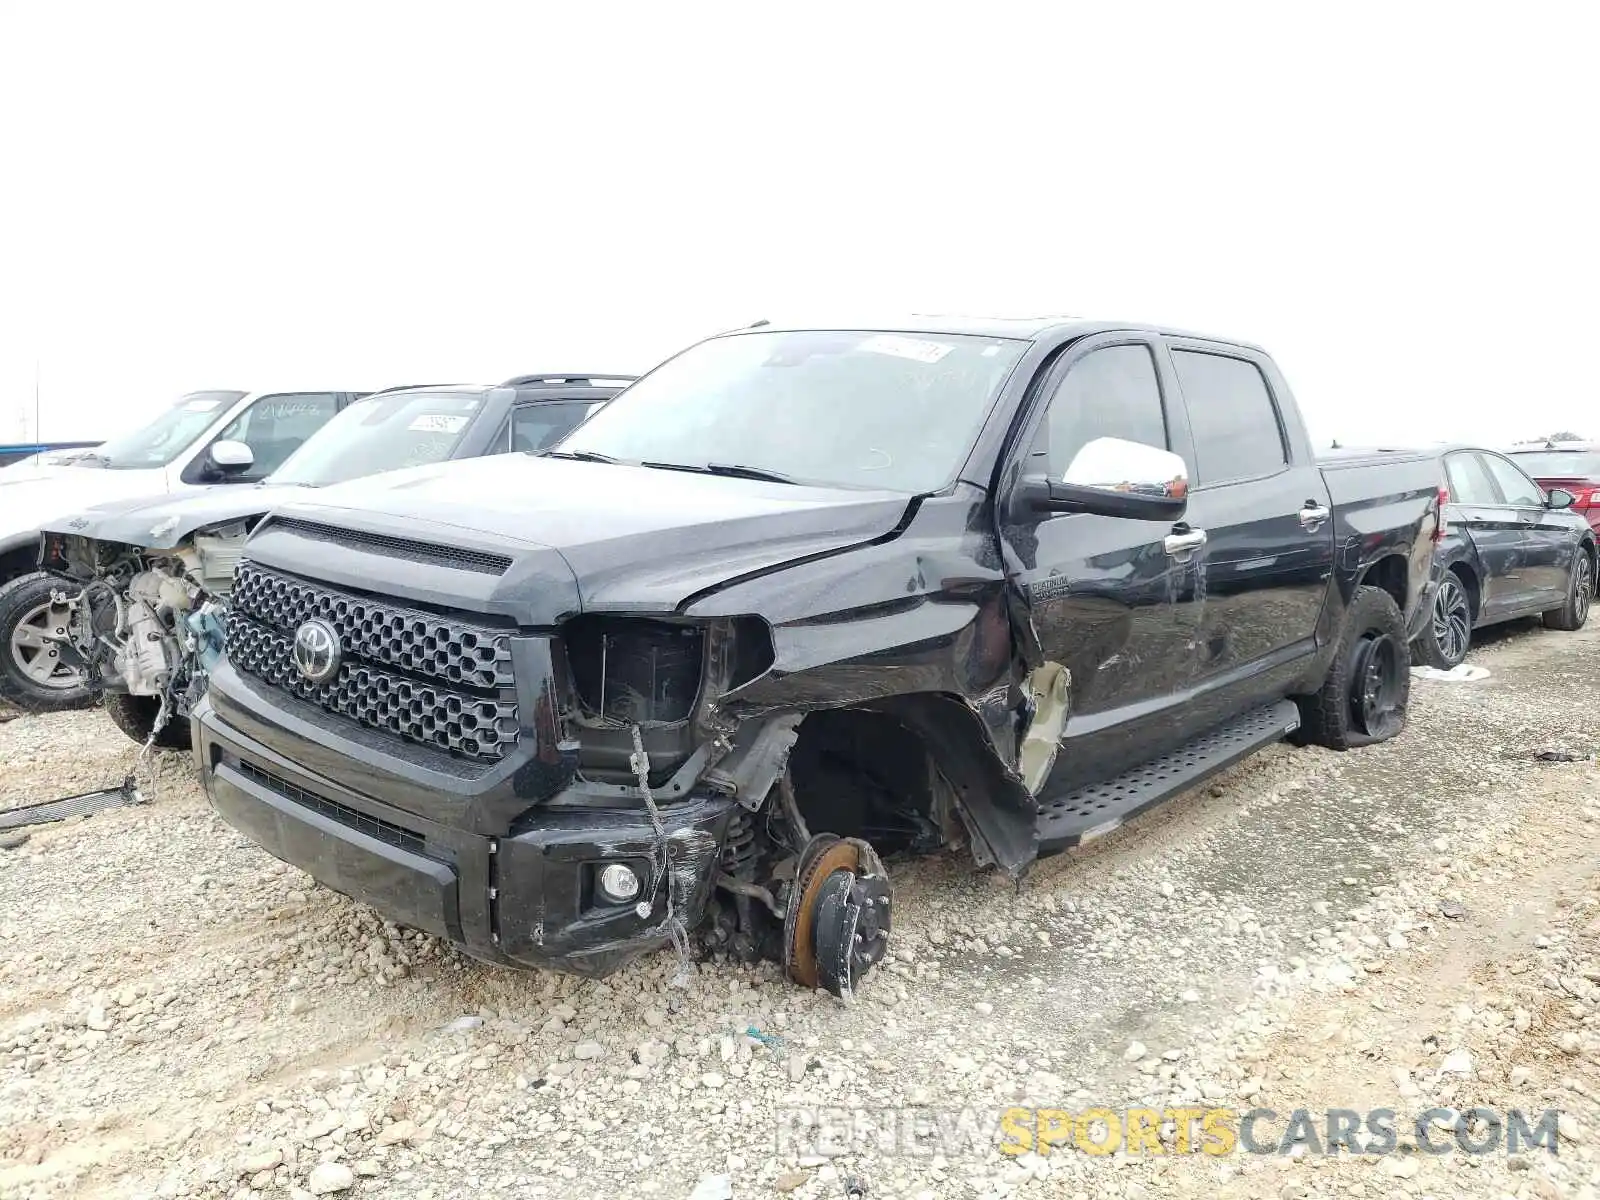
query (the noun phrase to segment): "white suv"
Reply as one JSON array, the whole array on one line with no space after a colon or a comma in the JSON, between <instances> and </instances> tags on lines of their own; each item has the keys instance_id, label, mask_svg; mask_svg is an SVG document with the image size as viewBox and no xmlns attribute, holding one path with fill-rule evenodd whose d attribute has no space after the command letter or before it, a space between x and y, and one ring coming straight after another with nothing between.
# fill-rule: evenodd
<instances>
[{"instance_id":1,"label":"white suv","mask_svg":"<svg viewBox=\"0 0 1600 1200\"><path fill-rule=\"evenodd\" d=\"M252 391L210 390L185 394L147 425L87 451L75 450L64 456L43 456L0 469L0 582L9 600L16 601L18 589L29 591L32 605L1 650L18 670L0 671L0 698L27 699L30 707L71 707L85 701L81 672L58 660L54 626L64 623L65 611L55 602L49 580L36 572L40 529L49 522L92 505L164 494L177 495L219 485L259 481L278 467L303 442L349 402L371 392L318 387ZM2 697L11 687L26 688L27 696Z\"/></svg>"}]
</instances>

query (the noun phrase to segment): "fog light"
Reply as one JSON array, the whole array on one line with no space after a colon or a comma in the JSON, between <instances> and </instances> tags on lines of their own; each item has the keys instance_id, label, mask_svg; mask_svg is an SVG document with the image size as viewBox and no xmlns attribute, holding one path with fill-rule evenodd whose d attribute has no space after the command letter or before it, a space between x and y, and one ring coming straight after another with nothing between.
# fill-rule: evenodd
<instances>
[{"instance_id":1,"label":"fog light","mask_svg":"<svg viewBox=\"0 0 1600 1200\"><path fill-rule=\"evenodd\" d=\"M641 885L639 877L631 867L620 863L615 863L605 866L599 876L600 889L606 898L615 902L625 902L631 900L638 895Z\"/></svg>"}]
</instances>

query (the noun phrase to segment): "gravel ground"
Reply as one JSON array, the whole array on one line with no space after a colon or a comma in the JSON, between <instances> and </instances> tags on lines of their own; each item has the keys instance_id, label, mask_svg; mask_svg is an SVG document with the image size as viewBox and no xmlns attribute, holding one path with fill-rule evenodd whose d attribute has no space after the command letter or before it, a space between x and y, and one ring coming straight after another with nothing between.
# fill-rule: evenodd
<instances>
[{"instance_id":1,"label":"gravel ground","mask_svg":"<svg viewBox=\"0 0 1600 1200\"><path fill-rule=\"evenodd\" d=\"M1600 697L1600 629L1569 636L1520 625L1473 654L1493 675L1480 683L1416 683L1409 730L1390 744L1344 755L1277 747L1104 841L1041 865L1020 887L947 858L897 866L894 954L849 1005L791 988L772 971L701 962L681 987L666 952L599 983L486 968L314 885L214 820L183 756L154 756L144 770L150 804L38 830L0 853L0 1196L292 1196L313 1195L599 1197L721 1195L748 1196L843 1197L854 1180L876 1197L1393 1196L1595 1197L1600 1181L1600 882L1590 850L1600 809L1600 773L1591 756ZM1295 1109L1561 1108L1560 1154L1338 1156L1003 1154L989 1126L1009 1104L1083 1108L1183 1103ZM0 721L0 808L113 784L137 755L98 712ZM867 1113L859 1137L805 1138L801 1113ZM953 1121L937 1139L876 1137L912 1108ZM1576 762L1538 761L1551 748L1578 753Z\"/></svg>"}]
</instances>

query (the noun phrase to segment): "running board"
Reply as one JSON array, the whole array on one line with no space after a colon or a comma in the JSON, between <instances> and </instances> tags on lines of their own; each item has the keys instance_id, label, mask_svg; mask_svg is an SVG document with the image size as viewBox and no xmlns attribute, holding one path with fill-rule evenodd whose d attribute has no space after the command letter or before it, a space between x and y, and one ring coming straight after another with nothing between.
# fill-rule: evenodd
<instances>
[{"instance_id":1,"label":"running board","mask_svg":"<svg viewBox=\"0 0 1600 1200\"><path fill-rule=\"evenodd\" d=\"M135 783L135 777L129 774L120 786L10 809L0 810L0 830L8 830L70 819L116 807L141 805L145 802Z\"/></svg>"},{"instance_id":2,"label":"running board","mask_svg":"<svg viewBox=\"0 0 1600 1200\"><path fill-rule=\"evenodd\" d=\"M1107 834L1149 809L1198 784L1299 728L1299 711L1292 701L1284 700L1249 713L1226 726L1203 735L1172 752L1131 769L1103 783L1091 784L1057 799L1040 801L1038 853L1043 857Z\"/></svg>"}]
</instances>

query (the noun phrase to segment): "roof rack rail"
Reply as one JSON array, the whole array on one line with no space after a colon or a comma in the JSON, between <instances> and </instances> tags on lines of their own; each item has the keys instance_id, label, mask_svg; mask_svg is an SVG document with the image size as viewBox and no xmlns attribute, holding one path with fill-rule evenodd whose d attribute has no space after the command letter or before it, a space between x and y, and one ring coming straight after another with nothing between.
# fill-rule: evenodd
<instances>
[{"instance_id":1,"label":"roof rack rail","mask_svg":"<svg viewBox=\"0 0 1600 1200\"><path fill-rule=\"evenodd\" d=\"M419 388L445 387L450 385L439 383L430 383L428 384L418 384L396 385L365 394L368 395L379 395L394 392Z\"/></svg>"},{"instance_id":2,"label":"roof rack rail","mask_svg":"<svg viewBox=\"0 0 1600 1200\"><path fill-rule=\"evenodd\" d=\"M505 381L501 386L530 386L543 384L558 385L592 385L597 382L620 382L627 383L635 381L639 376L606 372L599 373L585 372L577 373L538 373L517 376Z\"/></svg>"}]
</instances>

